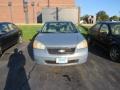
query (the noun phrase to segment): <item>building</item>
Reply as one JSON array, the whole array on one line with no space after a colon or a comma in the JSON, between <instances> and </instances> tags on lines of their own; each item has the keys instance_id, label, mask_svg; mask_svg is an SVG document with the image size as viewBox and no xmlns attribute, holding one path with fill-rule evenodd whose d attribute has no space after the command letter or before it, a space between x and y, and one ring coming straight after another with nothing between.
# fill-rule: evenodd
<instances>
[{"instance_id":1,"label":"building","mask_svg":"<svg viewBox=\"0 0 120 90\"><path fill-rule=\"evenodd\" d=\"M67 6L67 8L71 7L75 7L75 0L0 0L0 21L8 21L16 23L36 23L40 22L38 23L42 22L41 19L41 13L43 8L46 7L62 7L66 8Z\"/></svg>"},{"instance_id":2,"label":"building","mask_svg":"<svg viewBox=\"0 0 120 90\"><path fill-rule=\"evenodd\" d=\"M95 24L96 22L96 16L90 15L88 17L88 24Z\"/></svg>"},{"instance_id":3,"label":"building","mask_svg":"<svg viewBox=\"0 0 120 90\"><path fill-rule=\"evenodd\" d=\"M90 15L83 17L83 19L79 22L82 24L95 24L96 22L96 16Z\"/></svg>"}]
</instances>

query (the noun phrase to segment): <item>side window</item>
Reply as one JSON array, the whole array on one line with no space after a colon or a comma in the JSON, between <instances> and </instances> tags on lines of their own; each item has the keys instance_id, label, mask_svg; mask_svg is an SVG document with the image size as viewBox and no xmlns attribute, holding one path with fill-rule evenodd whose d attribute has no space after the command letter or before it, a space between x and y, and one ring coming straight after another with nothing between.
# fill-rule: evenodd
<instances>
[{"instance_id":1,"label":"side window","mask_svg":"<svg viewBox=\"0 0 120 90\"><path fill-rule=\"evenodd\" d=\"M3 32L9 32L9 28L8 28L7 24L0 24L0 31Z\"/></svg>"},{"instance_id":2,"label":"side window","mask_svg":"<svg viewBox=\"0 0 120 90\"><path fill-rule=\"evenodd\" d=\"M99 34L99 29L101 25L102 24L97 24L93 26L90 30L90 34L96 36Z\"/></svg>"},{"instance_id":3,"label":"side window","mask_svg":"<svg viewBox=\"0 0 120 90\"><path fill-rule=\"evenodd\" d=\"M12 30L17 30L18 29L17 26L16 26L13 24L8 24L9 29Z\"/></svg>"},{"instance_id":4,"label":"side window","mask_svg":"<svg viewBox=\"0 0 120 90\"><path fill-rule=\"evenodd\" d=\"M101 34L108 34L109 32L108 25L104 24L101 26L100 33Z\"/></svg>"},{"instance_id":5,"label":"side window","mask_svg":"<svg viewBox=\"0 0 120 90\"><path fill-rule=\"evenodd\" d=\"M115 35L120 35L120 24L111 24L110 27L111 25L112 34Z\"/></svg>"},{"instance_id":6,"label":"side window","mask_svg":"<svg viewBox=\"0 0 120 90\"><path fill-rule=\"evenodd\" d=\"M18 30L18 27L16 25L12 24L13 28L16 30Z\"/></svg>"},{"instance_id":7,"label":"side window","mask_svg":"<svg viewBox=\"0 0 120 90\"><path fill-rule=\"evenodd\" d=\"M94 31L98 31L101 25L102 24L95 24L97 25L93 26L92 30Z\"/></svg>"},{"instance_id":8,"label":"side window","mask_svg":"<svg viewBox=\"0 0 120 90\"><path fill-rule=\"evenodd\" d=\"M8 24L8 26L10 30L14 30L13 26L11 25L13 24Z\"/></svg>"}]
</instances>

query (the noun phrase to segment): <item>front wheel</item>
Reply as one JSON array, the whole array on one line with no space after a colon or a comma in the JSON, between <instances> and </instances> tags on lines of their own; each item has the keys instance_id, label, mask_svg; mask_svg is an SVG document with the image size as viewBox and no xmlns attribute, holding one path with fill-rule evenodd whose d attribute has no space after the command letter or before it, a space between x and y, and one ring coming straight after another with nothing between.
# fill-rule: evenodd
<instances>
[{"instance_id":1,"label":"front wheel","mask_svg":"<svg viewBox=\"0 0 120 90\"><path fill-rule=\"evenodd\" d=\"M113 46L110 50L109 54L111 59L111 60L116 61L120 61L120 48L116 47L118 46Z\"/></svg>"},{"instance_id":2,"label":"front wheel","mask_svg":"<svg viewBox=\"0 0 120 90\"><path fill-rule=\"evenodd\" d=\"M2 49L0 45L0 56L2 56Z\"/></svg>"}]
</instances>

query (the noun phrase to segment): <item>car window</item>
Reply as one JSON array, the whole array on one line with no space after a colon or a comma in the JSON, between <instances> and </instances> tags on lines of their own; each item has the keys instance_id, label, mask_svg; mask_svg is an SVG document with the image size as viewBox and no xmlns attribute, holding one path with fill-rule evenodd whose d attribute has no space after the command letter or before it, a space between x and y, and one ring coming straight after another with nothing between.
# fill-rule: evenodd
<instances>
[{"instance_id":1,"label":"car window","mask_svg":"<svg viewBox=\"0 0 120 90\"><path fill-rule=\"evenodd\" d=\"M112 24L110 25L112 32L113 35L120 35L120 23L116 23L118 24Z\"/></svg>"},{"instance_id":2,"label":"car window","mask_svg":"<svg viewBox=\"0 0 120 90\"><path fill-rule=\"evenodd\" d=\"M98 31L101 25L102 24L95 24L97 25L93 26L92 30L94 31Z\"/></svg>"},{"instance_id":3,"label":"car window","mask_svg":"<svg viewBox=\"0 0 120 90\"><path fill-rule=\"evenodd\" d=\"M0 24L0 32L9 32L9 28L8 28L7 24Z\"/></svg>"},{"instance_id":4,"label":"car window","mask_svg":"<svg viewBox=\"0 0 120 90\"><path fill-rule=\"evenodd\" d=\"M101 26L100 32L101 34L106 33L108 34L109 32L108 25L104 24Z\"/></svg>"},{"instance_id":5,"label":"car window","mask_svg":"<svg viewBox=\"0 0 120 90\"><path fill-rule=\"evenodd\" d=\"M18 29L17 26L16 26L13 24L8 24L9 29L12 30L17 30Z\"/></svg>"},{"instance_id":6,"label":"car window","mask_svg":"<svg viewBox=\"0 0 120 90\"><path fill-rule=\"evenodd\" d=\"M75 24L73 24L69 22L48 22L50 23L46 23L43 28L42 31L44 33L77 33L78 32L74 25Z\"/></svg>"},{"instance_id":7,"label":"car window","mask_svg":"<svg viewBox=\"0 0 120 90\"><path fill-rule=\"evenodd\" d=\"M99 29L101 25L102 24L98 24L94 25L90 30L89 33L94 36L97 36L99 33Z\"/></svg>"}]
</instances>

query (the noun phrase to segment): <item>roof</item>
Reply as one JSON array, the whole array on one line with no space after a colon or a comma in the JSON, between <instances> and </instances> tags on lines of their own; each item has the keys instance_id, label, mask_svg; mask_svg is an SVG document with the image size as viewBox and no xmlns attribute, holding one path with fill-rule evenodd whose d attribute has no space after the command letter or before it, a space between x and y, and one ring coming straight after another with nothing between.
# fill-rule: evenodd
<instances>
[{"instance_id":1,"label":"roof","mask_svg":"<svg viewBox=\"0 0 120 90\"><path fill-rule=\"evenodd\" d=\"M109 24L113 24L120 23L120 21L102 21L97 23Z\"/></svg>"},{"instance_id":2,"label":"roof","mask_svg":"<svg viewBox=\"0 0 120 90\"><path fill-rule=\"evenodd\" d=\"M0 24L8 24L12 22L10 22L0 22Z\"/></svg>"},{"instance_id":3,"label":"roof","mask_svg":"<svg viewBox=\"0 0 120 90\"><path fill-rule=\"evenodd\" d=\"M69 22L70 23L72 21L49 21L45 23L52 23L61 22L59 23L63 22L68 23Z\"/></svg>"}]
</instances>

